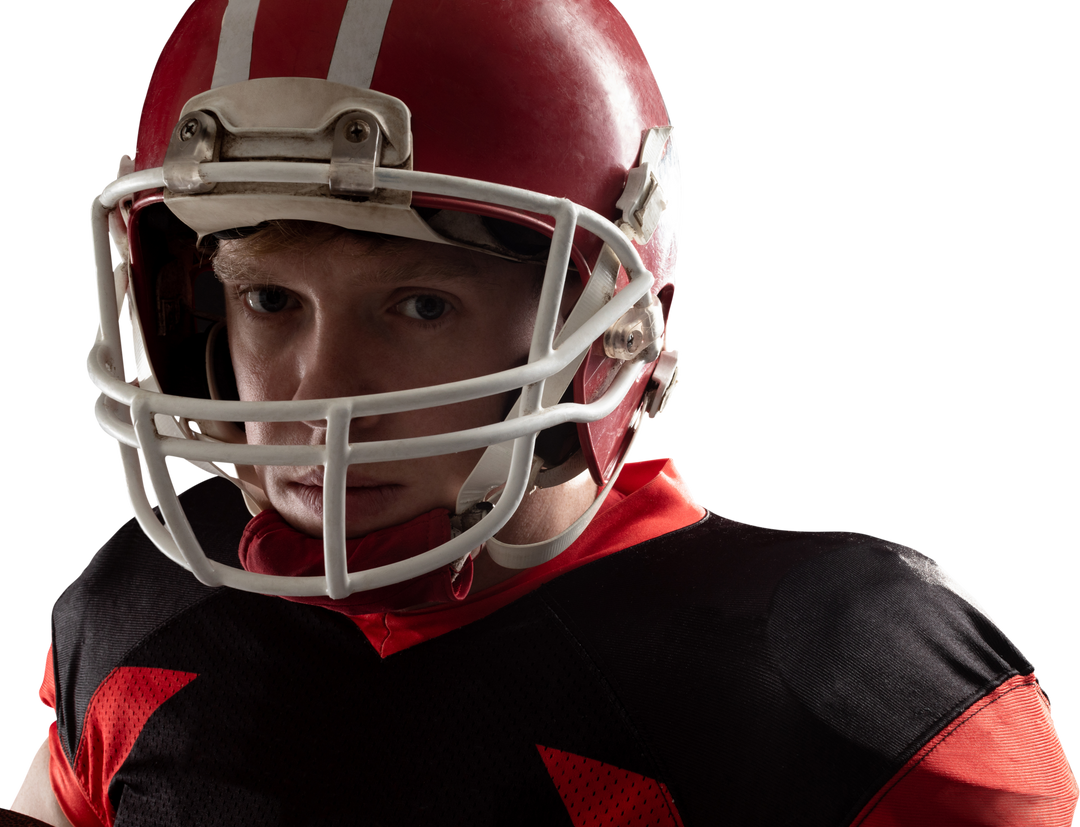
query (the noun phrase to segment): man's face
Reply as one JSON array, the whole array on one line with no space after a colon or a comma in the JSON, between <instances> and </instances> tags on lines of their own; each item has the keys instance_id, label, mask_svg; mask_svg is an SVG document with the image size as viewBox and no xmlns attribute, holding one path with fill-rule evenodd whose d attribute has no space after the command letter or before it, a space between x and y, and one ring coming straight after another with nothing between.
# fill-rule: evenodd
<instances>
[{"instance_id":1,"label":"man's face","mask_svg":"<svg viewBox=\"0 0 1080 827\"><path fill-rule=\"evenodd\" d=\"M307 238L253 253L251 239L221 241L214 266L225 287L230 351L242 401L295 400L371 394L445 383L506 369L526 362L543 267L515 263L445 245L403 240L372 240L317 226ZM350 466L347 479L346 536L354 537L403 522L437 507L453 508L458 491L483 451L479 450L451 455ZM504 417L509 399L500 396L426 410L358 418L350 423L351 443L444 433L499 421ZM316 537L322 534L322 468L315 467L267 466L256 469L271 503L295 528ZM326 422L246 423L249 444L324 444Z\"/></svg>"}]
</instances>

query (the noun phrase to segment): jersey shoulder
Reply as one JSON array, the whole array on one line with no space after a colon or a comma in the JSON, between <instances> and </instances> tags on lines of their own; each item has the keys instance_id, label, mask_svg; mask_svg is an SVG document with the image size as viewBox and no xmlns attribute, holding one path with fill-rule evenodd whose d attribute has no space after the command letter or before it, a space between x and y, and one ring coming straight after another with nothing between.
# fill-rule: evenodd
<instances>
[{"instance_id":1,"label":"jersey shoulder","mask_svg":"<svg viewBox=\"0 0 1080 827\"><path fill-rule=\"evenodd\" d=\"M574 613L602 626L602 617L621 617L621 606L632 606L634 615L646 614L642 626L667 626L675 617L712 617L715 622L701 624L729 636L735 626L757 629L786 670L803 671L807 660L817 667L830 653L845 652L842 663L863 663L871 670L903 668L906 652L925 666L930 651L943 643L977 682L986 677L1031 672L1031 665L932 560L909 548L866 535L850 533L781 531L746 525L711 514L698 523L622 551L548 585L550 600L574 606Z\"/></svg>"},{"instance_id":2,"label":"jersey shoulder","mask_svg":"<svg viewBox=\"0 0 1080 827\"><path fill-rule=\"evenodd\" d=\"M197 604L225 591L212 589L199 583L194 576L159 552L134 519L126 524L98 551L82 574L62 594L53 609L53 672L56 683L56 708L59 734L69 757L78 743L82 718L95 690L124 658L152 633ZM238 491L228 481L215 478L200 484L179 496L196 535L211 559L236 565L238 541L249 517Z\"/></svg>"},{"instance_id":3,"label":"jersey shoulder","mask_svg":"<svg viewBox=\"0 0 1080 827\"><path fill-rule=\"evenodd\" d=\"M738 800L758 808L731 814L770 823L804 815L809 802L816 802L821 823L844 823L923 746L968 707L1017 674L1031 674L1032 666L978 609L962 597L932 561L904 547L859 534L794 532L762 529L710 515L700 523L622 551L549 584L539 594L592 659L649 742L689 810L699 790L709 790L718 772L747 794Z\"/></svg>"}]
</instances>

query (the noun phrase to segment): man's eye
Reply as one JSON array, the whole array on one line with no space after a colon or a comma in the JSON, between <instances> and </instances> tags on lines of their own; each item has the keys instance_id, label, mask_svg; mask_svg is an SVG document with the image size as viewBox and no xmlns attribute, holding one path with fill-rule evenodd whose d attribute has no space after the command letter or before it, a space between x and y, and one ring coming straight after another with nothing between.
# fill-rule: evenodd
<instances>
[{"instance_id":1,"label":"man's eye","mask_svg":"<svg viewBox=\"0 0 1080 827\"><path fill-rule=\"evenodd\" d=\"M448 303L442 298L432 295L417 295L409 298L397 304L396 309L405 316L424 321L433 321L445 315L449 308Z\"/></svg>"},{"instance_id":2,"label":"man's eye","mask_svg":"<svg viewBox=\"0 0 1080 827\"><path fill-rule=\"evenodd\" d=\"M243 293L243 298L248 307L257 313L268 314L278 313L286 309L290 303L290 297L287 292L278 288L269 287L249 290Z\"/></svg>"}]
</instances>

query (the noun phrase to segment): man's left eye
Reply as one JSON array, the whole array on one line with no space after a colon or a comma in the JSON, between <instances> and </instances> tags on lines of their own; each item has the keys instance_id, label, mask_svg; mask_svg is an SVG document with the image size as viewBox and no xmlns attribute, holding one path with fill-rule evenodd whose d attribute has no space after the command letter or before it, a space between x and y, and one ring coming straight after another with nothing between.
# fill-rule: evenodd
<instances>
[{"instance_id":1,"label":"man's left eye","mask_svg":"<svg viewBox=\"0 0 1080 827\"><path fill-rule=\"evenodd\" d=\"M243 293L243 298L250 309L260 314L273 314L282 312L290 306L291 298L287 292L282 289L271 287L248 290Z\"/></svg>"},{"instance_id":2,"label":"man's left eye","mask_svg":"<svg viewBox=\"0 0 1080 827\"><path fill-rule=\"evenodd\" d=\"M440 297L432 295L416 295L396 304L396 309L405 316L424 321L434 321L443 316L449 309L448 303Z\"/></svg>"}]
</instances>

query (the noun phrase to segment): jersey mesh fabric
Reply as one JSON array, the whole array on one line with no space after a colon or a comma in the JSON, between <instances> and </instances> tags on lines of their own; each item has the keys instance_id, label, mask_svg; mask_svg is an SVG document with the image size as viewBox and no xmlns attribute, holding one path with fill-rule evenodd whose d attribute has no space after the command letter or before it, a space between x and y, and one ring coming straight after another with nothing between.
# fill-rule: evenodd
<instances>
[{"instance_id":1,"label":"jersey mesh fabric","mask_svg":"<svg viewBox=\"0 0 1080 827\"><path fill-rule=\"evenodd\" d=\"M574 827L601 827L605 825L639 825L643 827L682 827L682 822L669 792L663 783L589 758L537 745L538 749L573 822Z\"/></svg>"}]
</instances>

